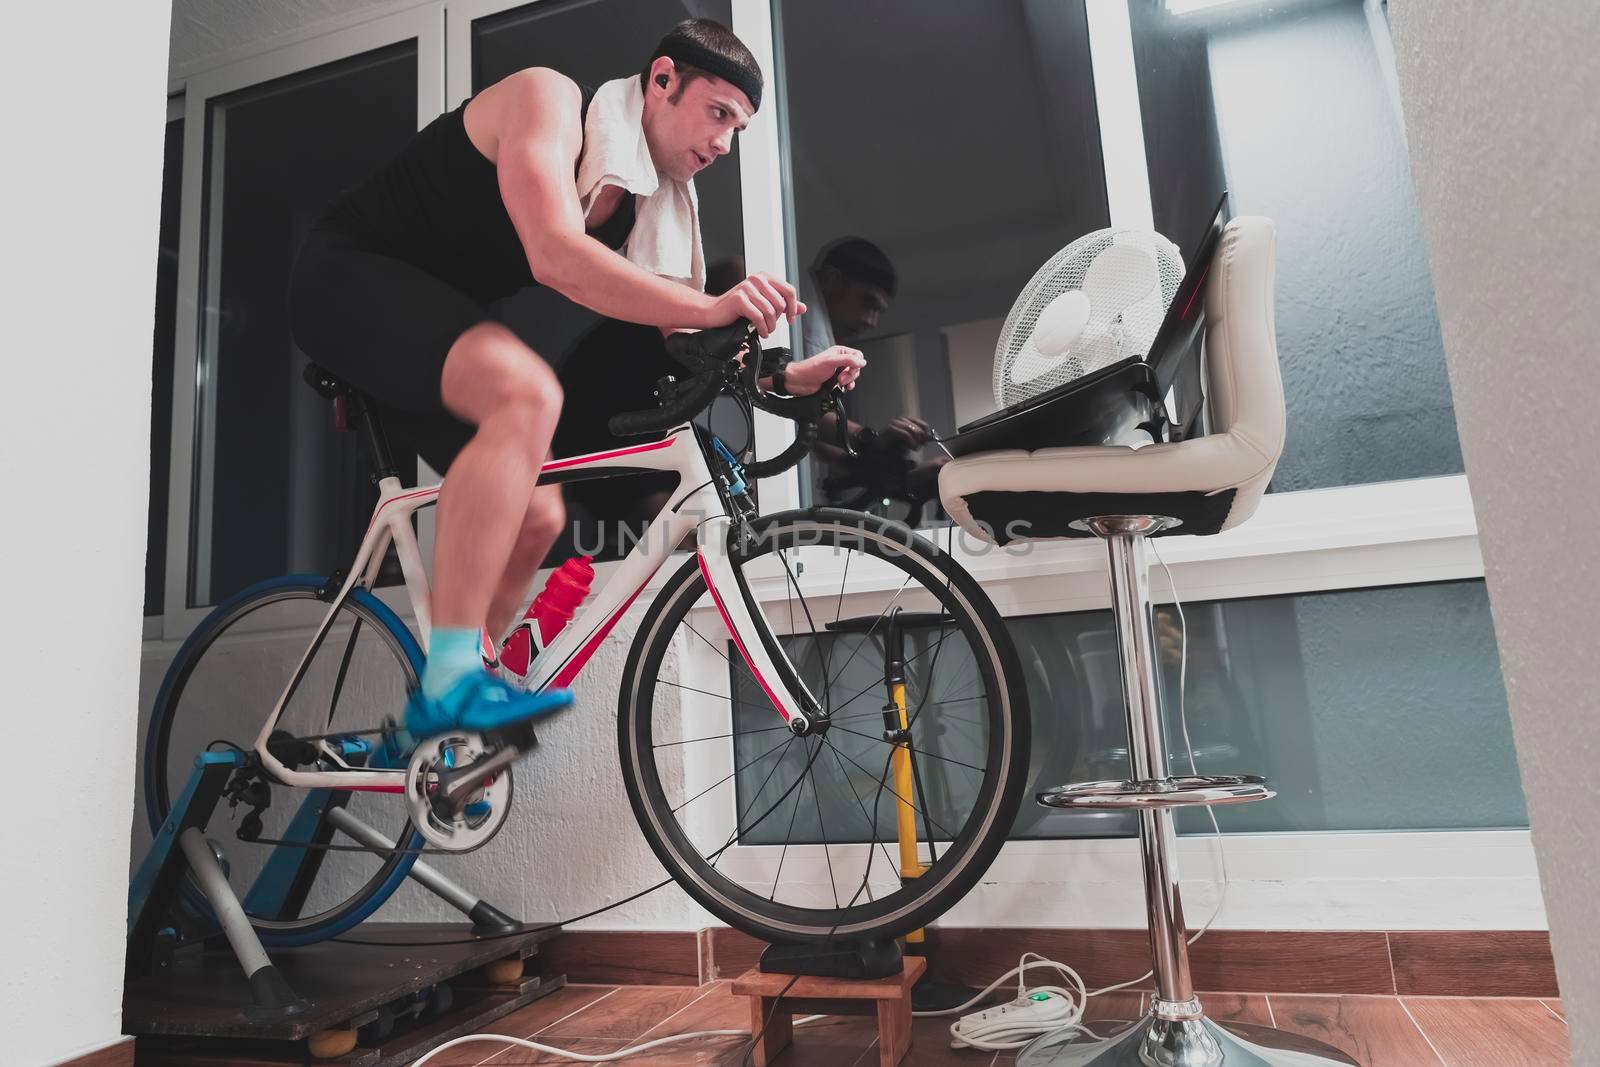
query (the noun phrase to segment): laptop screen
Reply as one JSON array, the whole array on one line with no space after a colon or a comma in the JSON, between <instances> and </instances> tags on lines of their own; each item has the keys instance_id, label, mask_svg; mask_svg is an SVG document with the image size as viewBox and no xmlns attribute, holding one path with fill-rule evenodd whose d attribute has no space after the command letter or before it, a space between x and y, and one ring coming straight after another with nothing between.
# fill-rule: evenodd
<instances>
[{"instance_id":1,"label":"laptop screen","mask_svg":"<svg viewBox=\"0 0 1600 1067\"><path fill-rule=\"evenodd\" d=\"M1189 367L1198 368L1198 359L1191 362L1186 358L1198 348L1204 317L1204 290L1222 233L1230 217L1228 194L1224 192L1211 219L1188 259L1184 276L1169 307L1148 354L1147 361L1152 367L1162 396L1179 382L1180 375ZM1200 397L1179 396L1177 406L1181 413L1200 403ZM1179 426L1188 420L1178 418Z\"/></svg>"}]
</instances>

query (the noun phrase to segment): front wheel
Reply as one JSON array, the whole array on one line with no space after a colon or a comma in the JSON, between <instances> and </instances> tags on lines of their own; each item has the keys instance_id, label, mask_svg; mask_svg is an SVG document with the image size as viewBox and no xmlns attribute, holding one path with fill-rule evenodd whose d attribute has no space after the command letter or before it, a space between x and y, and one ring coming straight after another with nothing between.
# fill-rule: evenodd
<instances>
[{"instance_id":1,"label":"front wheel","mask_svg":"<svg viewBox=\"0 0 1600 1067\"><path fill-rule=\"evenodd\" d=\"M625 669L619 703L619 739L623 776L636 817L657 856L682 888L720 919L765 941L795 941L897 936L930 922L960 899L988 868L1012 827L1027 781L1030 734L1026 695L1016 654L1001 617L975 581L944 552L906 527L857 512L818 508L757 519L743 545L729 550L759 609L806 685L825 709L826 725L808 737L793 736L738 652L694 559L667 581L643 622Z\"/></svg>"}]
</instances>

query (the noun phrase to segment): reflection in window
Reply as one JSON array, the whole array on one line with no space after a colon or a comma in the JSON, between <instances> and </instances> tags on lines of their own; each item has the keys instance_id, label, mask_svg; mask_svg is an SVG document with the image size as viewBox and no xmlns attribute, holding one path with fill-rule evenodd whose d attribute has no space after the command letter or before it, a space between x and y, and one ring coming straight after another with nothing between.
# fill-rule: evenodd
<instances>
[{"instance_id":1,"label":"reflection in window","mask_svg":"<svg viewBox=\"0 0 1600 1067\"><path fill-rule=\"evenodd\" d=\"M1392 72L1392 51L1384 15L1359 1L1242 5L1175 15L1153 0L1128 0L1156 228L1183 245L1199 232L1222 188L1230 189L1234 214L1265 214L1277 222L1276 324L1288 410L1288 440L1272 489L1282 491L1458 473L1463 470L1423 237Z\"/></svg>"},{"instance_id":2,"label":"reflection in window","mask_svg":"<svg viewBox=\"0 0 1600 1067\"><path fill-rule=\"evenodd\" d=\"M302 241L328 202L343 189L359 182L403 146L416 129L417 48L411 41L218 97L209 103L201 338L191 603L212 604L257 580L288 571L327 572L352 557L377 495L369 480L370 465L357 435L336 433L329 404L302 382L305 359L291 341L287 303L289 272Z\"/></svg>"},{"instance_id":3,"label":"reflection in window","mask_svg":"<svg viewBox=\"0 0 1600 1067\"><path fill-rule=\"evenodd\" d=\"M1279 792L1273 801L1215 809L1224 832L1346 831L1520 828L1528 825L1485 589L1481 580L1186 604L1189 643L1184 705L1199 774L1262 773ZM1027 680L1034 750L1026 796L1062 784L1126 778L1130 774L1115 636L1109 611L1008 618ZM1011 836L1018 838L1133 836L1136 824L1131 813L1062 812L1025 801ZM1190 773L1179 704L1179 643L1176 611L1165 605L1156 611L1171 773ZM871 827L848 786L864 797L876 790L882 755L845 774L819 777L829 834ZM736 653L732 653L737 747L760 741L770 715ZM935 817L943 804L968 805L972 776L955 763L935 759L920 768ZM983 737L967 738L959 714L933 720L916 744L956 761L982 747ZM881 664L863 652L833 690L833 700L872 688L857 704L881 697ZM936 666L941 678L922 678L932 660L908 657L910 693L943 686L971 665L955 656ZM739 775L741 806L759 789L768 767ZM1211 832L1204 812L1186 811L1179 815L1180 832ZM785 639L794 656L809 655L812 637ZM844 658L862 637L832 637ZM879 829L893 826L888 805L880 805ZM757 826L746 837L761 844L767 829ZM884 748L863 738L863 751Z\"/></svg>"},{"instance_id":4,"label":"reflection in window","mask_svg":"<svg viewBox=\"0 0 1600 1067\"><path fill-rule=\"evenodd\" d=\"M799 343L809 351L828 338L864 350L870 367L851 396L853 419L882 430L900 415L922 418L943 434L993 410L992 357L1004 316L1035 269L1072 238L1109 224L1083 3L1040 3L1023 0L931 5L912 0L774 0L781 35L782 103L787 115L787 155L798 273L811 298ZM858 489L881 469L854 470L813 462L812 498L846 500L851 478ZM871 250L857 246L843 263L829 262L843 238L861 238L893 265L892 284ZM932 492L931 471L914 472L908 489ZM933 461L938 448L927 445L909 457L916 465ZM904 504L885 509L905 515Z\"/></svg>"}]
</instances>

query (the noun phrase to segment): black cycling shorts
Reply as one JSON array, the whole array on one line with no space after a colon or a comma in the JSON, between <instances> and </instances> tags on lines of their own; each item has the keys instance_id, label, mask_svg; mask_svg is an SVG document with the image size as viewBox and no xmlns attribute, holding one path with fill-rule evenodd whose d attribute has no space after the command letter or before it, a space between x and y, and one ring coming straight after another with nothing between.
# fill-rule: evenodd
<instances>
[{"instance_id":1,"label":"black cycling shorts","mask_svg":"<svg viewBox=\"0 0 1600 1067\"><path fill-rule=\"evenodd\" d=\"M292 331L296 344L312 359L370 397L379 406L382 422L396 451L414 451L439 473L445 471L475 430L446 411L441 396L442 369L450 348L467 329L483 321L497 321L497 306L477 299L407 261L374 251L359 236L321 225L312 231L296 263L290 289ZM563 353L541 354L556 370L566 396L551 451L558 457L594 452L637 442L612 436L605 424L617 412L653 408L656 380L675 370L658 329L605 319ZM620 517L628 501L637 499L645 482L660 488L660 479L625 478L572 484L568 494L604 517Z\"/></svg>"}]
</instances>

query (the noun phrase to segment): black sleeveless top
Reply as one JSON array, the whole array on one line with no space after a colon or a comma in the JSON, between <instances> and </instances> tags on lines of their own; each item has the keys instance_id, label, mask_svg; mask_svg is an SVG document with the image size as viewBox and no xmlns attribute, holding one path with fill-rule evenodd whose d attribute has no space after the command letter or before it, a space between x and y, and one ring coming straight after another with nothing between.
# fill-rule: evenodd
<instances>
[{"instance_id":1,"label":"black sleeveless top","mask_svg":"<svg viewBox=\"0 0 1600 1067\"><path fill-rule=\"evenodd\" d=\"M409 262L485 303L535 285L524 248L502 200L495 165L472 144L464 128L464 103L421 129L394 158L359 186L338 196L320 223L350 235L377 251ZM611 217L589 234L614 250L622 248L635 220L634 195L624 195ZM582 112L585 117L595 90L583 86Z\"/></svg>"}]
</instances>

